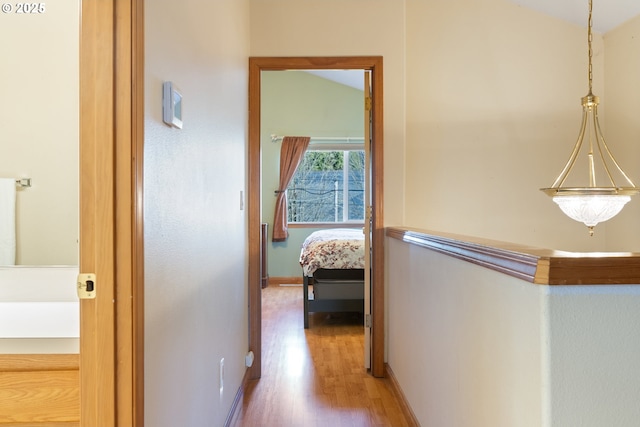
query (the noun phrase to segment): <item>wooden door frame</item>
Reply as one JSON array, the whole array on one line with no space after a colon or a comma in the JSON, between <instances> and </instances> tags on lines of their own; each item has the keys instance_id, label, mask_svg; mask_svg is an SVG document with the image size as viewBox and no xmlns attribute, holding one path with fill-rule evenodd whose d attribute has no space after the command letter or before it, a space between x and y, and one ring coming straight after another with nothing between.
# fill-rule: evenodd
<instances>
[{"instance_id":1,"label":"wooden door frame","mask_svg":"<svg viewBox=\"0 0 640 427\"><path fill-rule=\"evenodd\" d=\"M385 376L384 361L384 240L383 201L383 76L382 69L383 59L379 56L364 56L362 57L249 57L249 137L248 160L248 208L249 262L248 273L249 295L249 348L254 354L254 363L249 372L249 378L256 379L261 377L261 297L260 260L261 194L261 137L260 133L261 121L260 113L261 99L261 71L320 69L353 69L372 70L372 99L373 121L371 134L372 142L372 203L373 209L372 232L372 283L371 302L372 317L371 340L372 349L371 372L376 378Z\"/></svg>"},{"instance_id":2,"label":"wooden door frame","mask_svg":"<svg viewBox=\"0 0 640 427\"><path fill-rule=\"evenodd\" d=\"M80 426L144 426L143 385L144 335L142 173L144 106L144 79L143 0L83 0L80 9L80 273L96 273L96 299L80 301Z\"/></svg>"}]
</instances>

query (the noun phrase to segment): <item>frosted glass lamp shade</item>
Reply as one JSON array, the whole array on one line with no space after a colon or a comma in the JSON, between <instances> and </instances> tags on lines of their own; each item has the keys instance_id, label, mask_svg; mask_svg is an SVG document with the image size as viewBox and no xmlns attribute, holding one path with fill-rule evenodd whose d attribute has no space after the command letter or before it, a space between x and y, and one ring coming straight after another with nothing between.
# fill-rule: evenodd
<instances>
[{"instance_id":1,"label":"frosted glass lamp shade","mask_svg":"<svg viewBox=\"0 0 640 427\"><path fill-rule=\"evenodd\" d=\"M589 229L589 233L593 236L593 228L599 223L610 219L619 213L632 196L640 192L640 187L636 187L614 158L607 145L598 120L598 110L599 98L592 93L592 0L589 0L589 10L587 39L588 45L588 64L589 90L587 95L581 99L583 109L582 122L579 134L569 159L551 187L541 189L557 203L563 212L572 219L584 223ZM578 163L586 167L587 175L576 181L584 185L564 186L568 178L578 158L582 158ZM610 183L602 184L602 177L607 178ZM626 182L626 184L617 184L616 180L620 183Z\"/></svg>"},{"instance_id":2,"label":"frosted glass lamp shade","mask_svg":"<svg viewBox=\"0 0 640 427\"><path fill-rule=\"evenodd\" d=\"M577 221L582 222L588 227L592 228L601 222L603 222L617 215L631 198L629 195L563 195L561 196L553 196L553 200L567 216Z\"/></svg>"}]
</instances>

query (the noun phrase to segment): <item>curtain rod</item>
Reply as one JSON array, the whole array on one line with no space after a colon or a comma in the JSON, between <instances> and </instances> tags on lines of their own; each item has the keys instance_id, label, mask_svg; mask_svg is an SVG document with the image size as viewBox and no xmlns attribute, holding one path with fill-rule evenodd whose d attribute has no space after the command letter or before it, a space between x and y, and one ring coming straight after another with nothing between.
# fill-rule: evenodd
<instances>
[{"instance_id":1,"label":"curtain rod","mask_svg":"<svg viewBox=\"0 0 640 427\"><path fill-rule=\"evenodd\" d=\"M346 141L348 142L352 140L357 141L364 141L364 137L311 137L310 136L311 140L334 141ZM271 134L271 139L274 143L285 138L282 136L278 136L274 134Z\"/></svg>"}]
</instances>

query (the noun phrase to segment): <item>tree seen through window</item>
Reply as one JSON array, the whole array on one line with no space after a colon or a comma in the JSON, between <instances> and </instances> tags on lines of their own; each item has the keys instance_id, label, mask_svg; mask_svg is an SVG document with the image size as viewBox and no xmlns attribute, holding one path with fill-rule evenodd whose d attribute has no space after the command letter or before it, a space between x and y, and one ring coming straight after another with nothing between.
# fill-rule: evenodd
<instances>
[{"instance_id":1,"label":"tree seen through window","mask_svg":"<svg viewBox=\"0 0 640 427\"><path fill-rule=\"evenodd\" d=\"M308 150L287 188L288 210L288 222L296 223L317 222L364 222L364 150Z\"/></svg>"}]
</instances>

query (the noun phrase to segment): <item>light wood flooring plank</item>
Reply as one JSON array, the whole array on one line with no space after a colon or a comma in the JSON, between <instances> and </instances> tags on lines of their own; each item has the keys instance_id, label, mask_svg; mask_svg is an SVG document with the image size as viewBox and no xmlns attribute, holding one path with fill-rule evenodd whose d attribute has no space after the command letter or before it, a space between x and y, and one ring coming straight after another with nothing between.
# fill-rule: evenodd
<instances>
[{"instance_id":1,"label":"light wood flooring plank","mask_svg":"<svg viewBox=\"0 0 640 427\"><path fill-rule=\"evenodd\" d=\"M363 367L364 340L362 315L348 313L315 313L310 316L310 329L303 329L302 287L269 286L263 290L262 304L263 356L262 379L248 382L241 407L235 417L234 427L403 427L412 425L404 415L387 379L374 378Z\"/></svg>"}]
</instances>

